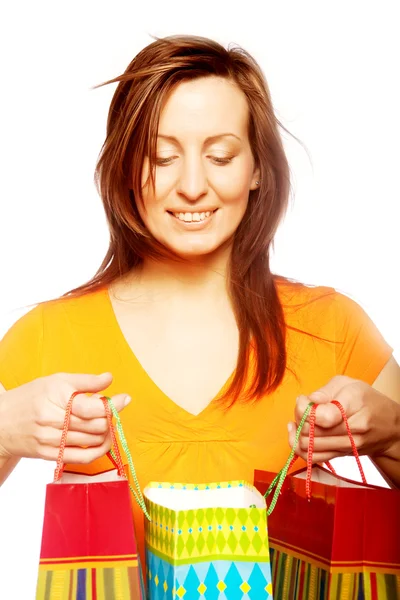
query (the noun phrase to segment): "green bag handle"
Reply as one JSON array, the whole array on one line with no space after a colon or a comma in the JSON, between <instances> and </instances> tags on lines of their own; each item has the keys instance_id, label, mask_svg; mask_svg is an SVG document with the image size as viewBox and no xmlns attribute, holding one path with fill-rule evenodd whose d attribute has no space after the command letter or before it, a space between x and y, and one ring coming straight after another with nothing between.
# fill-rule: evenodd
<instances>
[{"instance_id":1,"label":"green bag handle","mask_svg":"<svg viewBox=\"0 0 400 600\"><path fill-rule=\"evenodd\" d=\"M104 397L108 402L113 416L116 422L116 427L120 441L128 461L129 470L133 480L135 488L129 482L129 487L137 503L142 510L147 519L151 522L151 518L148 512L138 480L130 451L126 440L119 414L114 405L110 397L104 396ZM110 453L111 457L115 460L115 453L111 448Z\"/></svg>"},{"instance_id":2,"label":"green bag handle","mask_svg":"<svg viewBox=\"0 0 400 600\"><path fill-rule=\"evenodd\" d=\"M290 454L285 465L276 476L263 496L266 498L270 495L275 487L275 491L271 503L267 510L267 516L271 515L277 503L282 486L290 468L297 458L295 456L295 452L298 444L302 429L314 403L310 401L305 411L297 429L293 446Z\"/></svg>"}]
</instances>

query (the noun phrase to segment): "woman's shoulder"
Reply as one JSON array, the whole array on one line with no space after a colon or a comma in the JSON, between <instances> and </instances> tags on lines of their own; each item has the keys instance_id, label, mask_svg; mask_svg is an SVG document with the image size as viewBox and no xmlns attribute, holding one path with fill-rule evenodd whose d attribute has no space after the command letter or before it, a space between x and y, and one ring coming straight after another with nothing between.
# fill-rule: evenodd
<instances>
[{"instance_id":1,"label":"woman's shoulder","mask_svg":"<svg viewBox=\"0 0 400 600\"><path fill-rule=\"evenodd\" d=\"M360 321L368 317L359 303L346 294L337 290L333 287L307 284L282 277L277 277L275 281L279 299L281 303L287 323L292 324L301 323L302 325L309 324L322 326L335 324L336 328L345 322L352 320Z\"/></svg>"},{"instance_id":2,"label":"woman's shoulder","mask_svg":"<svg viewBox=\"0 0 400 600\"><path fill-rule=\"evenodd\" d=\"M106 287L102 287L92 291L87 291L79 295L67 295L46 301L37 306L35 310L42 310L44 318L49 319L57 319L61 316L66 317L84 318L86 322L96 321L99 315L99 312L103 311L106 304L107 296L108 292Z\"/></svg>"},{"instance_id":3,"label":"woman's shoulder","mask_svg":"<svg viewBox=\"0 0 400 600\"><path fill-rule=\"evenodd\" d=\"M23 315L14 320L4 336L3 341L15 337L20 339L32 337L38 338L43 335L43 331L49 327L59 329L63 327L70 327L72 322L77 325L85 323L87 325L98 322L99 317L106 307L106 297L107 291L105 287L97 290L83 294L79 296L63 296L39 302L21 307L18 311Z\"/></svg>"},{"instance_id":4,"label":"woman's shoulder","mask_svg":"<svg viewBox=\"0 0 400 600\"><path fill-rule=\"evenodd\" d=\"M321 307L321 303L329 304L333 302L337 302L341 298L342 294L332 287L319 285L308 284L279 276L275 276L275 283L278 294L279 299L284 310L297 309L309 309L313 310L312 306L316 303Z\"/></svg>"}]
</instances>

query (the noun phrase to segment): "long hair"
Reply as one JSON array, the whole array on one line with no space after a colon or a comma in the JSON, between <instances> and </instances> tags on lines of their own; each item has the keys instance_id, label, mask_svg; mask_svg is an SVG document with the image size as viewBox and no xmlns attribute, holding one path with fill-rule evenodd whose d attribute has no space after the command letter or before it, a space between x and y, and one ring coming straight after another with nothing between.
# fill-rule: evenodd
<instances>
[{"instance_id":1,"label":"long hair","mask_svg":"<svg viewBox=\"0 0 400 600\"><path fill-rule=\"evenodd\" d=\"M286 369L285 320L276 287L276 281L270 270L270 250L276 230L287 208L290 189L290 173L279 130L284 128L275 115L267 83L260 67L251 55L238 46L227 48L208 38L189 36L173 36L156 40L138 53L123 74L100 85L118 82L109 110L106 136L96 168L95 181L103 202L110 233L110 244L104 260L94 277L85 284L68 292L64 296L80 296L104 287L142 263L144 256L160 260L171 257L171 252L154 238L146 228L137 210L135 199L140 197L144 158L149 156L150 176L153 186L155 179L155 156L160 112L170 92L181 82L209 76L223 77L235 83L246 95L249 111L249 138L256 165L260 168L260 184L258 189L250 192L247 210L234 236L228 275L228 286L239 332L239 351L235 373L222 399L230 405L240 397L245 400L256 399L273 391L282 381ZM254 357L253 380L247 386L250 352Z\"/></svg>"}]
</instances>

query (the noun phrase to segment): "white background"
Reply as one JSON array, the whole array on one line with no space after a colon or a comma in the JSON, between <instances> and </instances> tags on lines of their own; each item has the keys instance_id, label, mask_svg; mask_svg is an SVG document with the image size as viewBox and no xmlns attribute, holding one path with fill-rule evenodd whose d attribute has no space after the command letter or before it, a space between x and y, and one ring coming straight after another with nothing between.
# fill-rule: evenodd
<instances>
[{"instance_id":1,"label":"white background","mask_svg":"<svg viewBox=\"0 0 400 600\"><path fill-rule=\"evenodd\" d=\"M93 186L93 169L104 137L107 110L115 85L93 91L89 88L122 72L135 54L155 36L183 33L212 37L224 44L235 41L253 53L267 76L278 118L307 146L310 157L298 143L284 136L293 176L293 205L276 241L275 271L308 283L331 285L355 298L368 312L394 349L397 360L400 356L399 285L399 139L400 129L398 1L261 1L143 2L86 0L63 2L17 0L3 5L0 16L1 71L0 150L1 154L0 247L1 273L0 334L4 333L29 304L57 296L91 278L107 250L108 237L100 201ZM45 484L51 479L53 464L24 460L0 490L0 600L33 600L40 544Z\"/></svg>"}]
</instances>

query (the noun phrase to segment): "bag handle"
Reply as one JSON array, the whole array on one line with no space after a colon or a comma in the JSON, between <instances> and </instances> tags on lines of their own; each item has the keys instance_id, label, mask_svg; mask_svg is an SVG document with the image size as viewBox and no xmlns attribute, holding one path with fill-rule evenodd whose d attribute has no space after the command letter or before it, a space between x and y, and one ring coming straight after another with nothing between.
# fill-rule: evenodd
<instances>
[{"instance_id":1,"label":"bag handle","mask_svg":"<svg viewBox=\"0 0 400 600\"><path fill-rule=\"evenodd\" d=\"M286 463L282 469L278 473L273 480L264 495L266 499L275 487L275 491L271 503L267 510L267 515L270 516L275 508L282 487L289 470L294 464L298 458L295 453L299 440L302 429L314 403L310 402L307 407L297 429L293 446Z\"/></svg>"},{"instance_id":2,"label":"bag handle","mask_svg":"<svg viewBox=\"0 0 400 600\"><path fill-rule=\"evenodd\" d=\"M116 426L120 441L127 459L130 472L136 489L129 483L129 487L137 503L142 510L147 519L151 521L150 515L149 515L140 486L137 476L132 457L123 430L121 420L119 414L114 405L110 397L103 396L104 399L111 410L112 414L116 421ZM112 449L110 452L113 459L114 458Z\"/></svg>"},{"instance_id":3,"label":"bag handle","mask_svg":"<svg viewBox=\"0 0 400 600\"><path fill-rule=\"evenodd\" d=\"M117 439L117 436L113 422L113 416L116 421L116 426L121 443L127 458L130 472L136 488L136 491L128 481L130 490L134 496L136 501L149 521L151 520L140 487L131 455L123 430L119 415L111 399L106 396L101 396L103 402L111 436L111 449L107 454L113 464L116 466L119 476L124 479L128 479L124 467ZM53 482L55 483L61 479L65 467L64 460L64 454L69 427L73 401L76 395L83 392L76 391L72 394L67 405L64 420L60 445Z\"/></svg>"},{"instance_id":4,"label":"bag handle","mask_svg":"<svg viewBox=\"0 0 400 600\"><path fill-rule=\"evenodd\" d=\"M268 516L272 513L276 505L282 486L290 468L294 465L298 458L295 453L299 440L301 432L309 414L310 416L309 423L310 427L309 436L309 443L307 456L306 493L309 502L311 498L311 476L313 463L312 458L314 449L316 412L318 404L310 402L305 411L297 429L292 450L285 465L275 477L264 495L266 499L275 487L274 494L270 505L267 511ZM363 484L367 484L366 478L361 463L358 452L348 421L347 416L342 405L336 399L331 402L340 410L351 444L353 454L356 460ZM335 470L328 461L327 466L332 473L336 474Z\"/></svg>"},{"instance_id":5,"label":"bag handle","mask_svg":"<svg viewBox=\"0 0 400 600\"><path fill-rule=\"evenodd\" d=\"M63 425L61 440L53 482L55 483L61 479L65 467L64 460L64 455L67 437L69 429L73 401L76 395L77 395L83 392L76 391L72 394L68 402L66 409ZM113 463L117 468L119 476L126 479L126 474L124 468L118 445L114 426L112 420L112 413L109 404L106 399L102 397L110 432L112 443L112 447L114 450Z\"/></svg>"},{"instance_id":6,"label":"bag handle","mask_svg":"<svg viewBox=\"0 0 400 600\"><path fill-rule=\"evenodd\" d=\"M311 498L311 473L313 464L312 461L312 456L314 451L315 433L316 410L319 405L317 404L313 404L310 411L310 416L309 423L310 427L309 436L309 443L307 457L306 493L308 500ZM333 400L331 403L337 407L341 413L351 445L354 458L355 457L363 484L367 484L366 478L361 463L359 455L348 421L347 416L343 407L339 401ZM334 468L328 463L330 470ZM334 470L331 472L335 473Z\"/></svg>"}]
</instances>

